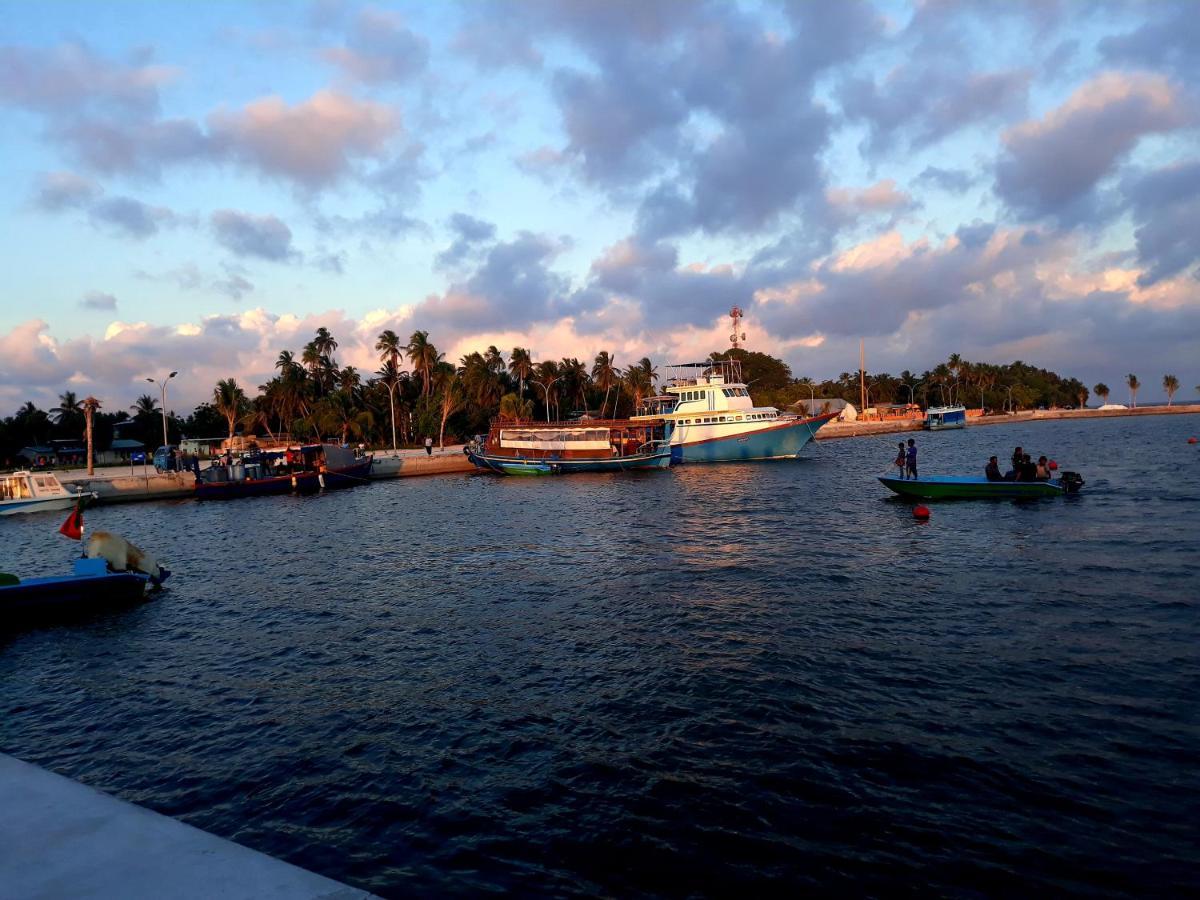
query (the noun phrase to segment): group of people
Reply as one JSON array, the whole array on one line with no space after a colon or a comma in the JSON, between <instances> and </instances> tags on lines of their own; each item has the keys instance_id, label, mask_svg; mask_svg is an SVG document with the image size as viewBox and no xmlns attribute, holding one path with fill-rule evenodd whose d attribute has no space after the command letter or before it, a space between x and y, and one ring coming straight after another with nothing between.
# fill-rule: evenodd
<instances>
[{"instance_id":1,"label":"group of people","mask_svg":"<svg viewBox=\"0 0 1200 900\"><path fill-rule=\"evenodd\" d=\"M1052 465L1044 455L1040 456L1035 464L1030 454L1024 452L1023 447L1016 447L1011 458L1011 468L1005 473L1001 474L996 456L991 456L985 470L985 475L989 481L1020 481L1024 482L1039 481L1049 481L1052 476Z\"/></svg>"}]
</instances>

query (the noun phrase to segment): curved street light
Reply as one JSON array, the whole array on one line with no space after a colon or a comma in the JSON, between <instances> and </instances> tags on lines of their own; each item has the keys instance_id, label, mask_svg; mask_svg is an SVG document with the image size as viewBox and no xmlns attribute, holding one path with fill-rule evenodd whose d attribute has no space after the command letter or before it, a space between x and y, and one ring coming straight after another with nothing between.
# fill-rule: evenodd
<instances>
[{"instance_id":1,"label":"curved street light","mask_svg":"<svg viewBox=\"0 0 1200 900\"><path fill-rule=\"evenodd\" d=\"M550 411L548 399L549 390L557 381L561 380L563 376L559 376L548 382L536 381L532 382L543 387L545 400L546 412L546 419L547 423L550 423Z\"/></svg>"},{"instance_id":2,"label":"curved street light","mask_svg":"<svg viewBox=\"0 0 1200 900\"><path fill-rule=\"evenodd\" d=\"M171 371L161 382L149 377L145 381L159 386L161 394L161 406L163 433L163 447L169 446L168 441L167 419L166 408L166 396L167 382L175 377L179 373L176 371Z\"/></svg>"}]
</instances>

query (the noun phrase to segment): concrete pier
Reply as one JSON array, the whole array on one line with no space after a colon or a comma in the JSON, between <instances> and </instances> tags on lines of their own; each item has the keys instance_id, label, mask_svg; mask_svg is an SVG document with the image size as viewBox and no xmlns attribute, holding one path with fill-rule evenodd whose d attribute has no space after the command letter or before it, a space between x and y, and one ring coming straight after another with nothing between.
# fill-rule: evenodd
<instances>
[{"instance_id":1,"label":"concrete pier","mask_svg":"<svg viewBox=\"0 0 1200 900\"><path fill-rule=\"evenodd\" d=\"M183 498L193 496L195 480L191 472L175 472L160 474L151 469L145 474L99 474L89 477L86 472L72 471L59 475L59 481L70 490L77 487L84 491L95 491L98 495L98 502L106 504L158 499Z\"/></svg>"},{"instance_id":2,"label":"concrete pier","mask_svg":"<svg viewBox=\"0 0 1200 900\"><path fill-rule=\"evenodd\" d=\"M453 445L441 450L435 448L431 456L422 449L416 450L406 449L393 452L389 450L374 450L374 461L371 473L371 479L377 479L471 472L475 470L475 466L469 461L463 452L463 445Z\"/></svg>"},{"instance_id":3,"label":"concrete pier","mask_svg":"<svg viewBox=\"0 0 1200 900\"><path fill-rule=\"evenodd\" d=\"M111 796L12 757L0 753L0 897L45 900L103 898L197 900L218 897L234 900L257 898L291 898L305 900L366 900L373 895L273 858Z\"/></svg>"}]
</instances>

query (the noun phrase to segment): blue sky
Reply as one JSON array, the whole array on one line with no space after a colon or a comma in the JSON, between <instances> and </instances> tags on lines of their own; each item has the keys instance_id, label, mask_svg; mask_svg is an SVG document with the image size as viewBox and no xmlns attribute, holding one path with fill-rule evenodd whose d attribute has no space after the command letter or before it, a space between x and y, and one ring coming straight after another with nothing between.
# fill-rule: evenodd
<instances>
[{"instance_id":1,"label":"blue sky","mask_svg":"<svg viewBox=\"0 0 1200 900\"><path fill-rule=\"evenodd\" d=\"M1135 371L1153 399L1166 372L1180 376L1186 397L1200 381L1200 131L1200 21L1191 2L748 3L518 1L513 3L6 3L0 31L0 138L6 163L0 185L0 261L8 273L0 315L0 414L29 399L46 405L63 389L95 393L111 408L130 404L149 375L179 369L172 406L187 408L232 374L251 387L266 379L279 349L299 349L322 324L339 338L339 361L373 371L378 331L426 329L451 360L488 344L586 358L607 349L623 364L648 354L660 364L726 345L729 306L744 307L750 347L785 357L797 374L827 377L856 368L859 337L866 341L870 371L924 370L953 352L995 363L1018 358L1116 388Z\"/></svg>"}]
</instances>

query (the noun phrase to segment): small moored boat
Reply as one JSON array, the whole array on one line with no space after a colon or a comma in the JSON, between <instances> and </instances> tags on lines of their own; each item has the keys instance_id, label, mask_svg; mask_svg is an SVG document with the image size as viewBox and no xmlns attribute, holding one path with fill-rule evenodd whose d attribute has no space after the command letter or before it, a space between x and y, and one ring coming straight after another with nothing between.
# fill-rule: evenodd
<instances>
[{"instance_id":1,"label":"small moored boat","mask_svg":"<svg viewBox=\"0 0 1200 900\"><path fill-rule=\"evenodd\" d=\"M198 499L226 499L294 493L313 493L317 491L350 487L368 482L372 462L372 456L357 457L352 450L336 445L316 444L283 451L257 452L245 454L241 459L214 464L201 472L194 488Z\"/></svg>"},{"instance_id":2,"label":"small moored boat","mask_svg":"<svg viewBox=\"0 0 1200 900\"><path fill-rule=\"evenodd\" d=\"M966 416L966 408L961 405L932 407L927 409L924 425L925 429L931 431L957 429L965 428L967 423Z\"/></svg>"},{"instance_id":3,"label":"small moored boat","mask_svg":"<svg viewBox=\"0 0 1200 900\"><path fill-rule=\"evenodd\" d=\"M527 422L494 421L486 437L465 447L464 453L479 469L501 475L549 475L606 472L668 468L671 463L670 426L661 419L643 420L582 420L573 422L540 424Z\"/></svg>"},{"instance_id":4,"label":"small moored boat","mask_svg":"<svg viewBox=\"0 0 1200 900\"><path fill-rule=\"evenodd\" d=\"M1063 472L1060 478L1044 481L990 481L984 477L966 476L930 476L918 479L903 479L890 476L879 476L879 480L896 494L916 499L936 500L943 499L1018 499L1062 496L1078 492L1084 483L1083 479L1075 472Z\"/></svg>"},{"instance_id":5,"label":"small moored boat","mask_svg":"<svg viewBox=\"0 0 1200 900\"><path fill-rule=\"evenodd\" d=\"M51 510L62 510L74 507L81 498L96 499L96 492L68 491L52 473L42 472L18 471L7 475L0 475L0 515Z\"/></svg>"},{"instance_id":6,"label":"small moored boat","mask_svg":"<svg viewBox=\"0 0 1200 900\"><path fill-rule=\"evenodd\" d=\"M105 560L98 558L80 558L75 560L73 573L69 575L19 579L12 575L0 574L0 625L26 622L33 618L71 612L79 612L139 602L147 597L157 586L148 574L133 570L118 572L109 571Z\"/></svg>"}]
</instances>

